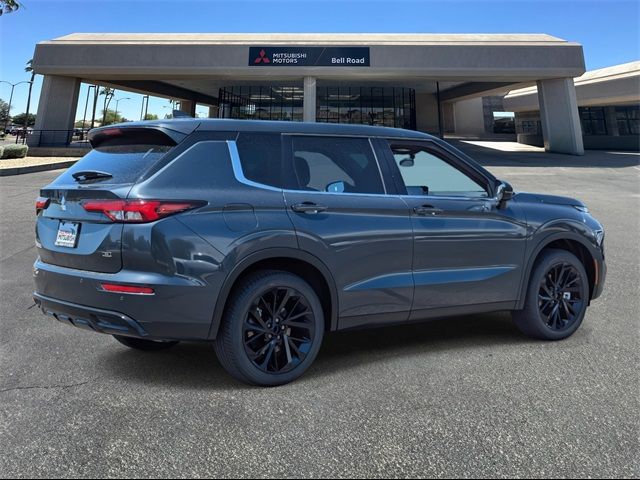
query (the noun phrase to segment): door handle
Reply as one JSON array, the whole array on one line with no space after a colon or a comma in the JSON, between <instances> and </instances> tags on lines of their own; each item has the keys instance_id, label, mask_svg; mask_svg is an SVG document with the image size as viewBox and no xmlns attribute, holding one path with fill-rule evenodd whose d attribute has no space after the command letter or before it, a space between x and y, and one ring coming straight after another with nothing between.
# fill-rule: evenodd
<instances>
[{"instance_id":1,"label":"door handle","mask_svg":"<svg viewBox=\"0 0 640 480\"><path fill-rule=\"evenodd\" d=\"M443 210L439 208L435 207L431 205L421 205L423 206L414 207L413 211L417 215L423 216L427 216L429 215L434 216L439 215L443 213Z\"/></svg>"},{"instance_id":2,"label":"door handle","mask_svg":"<svg viewBox=\"0 0 640 480\"><path fill-rule=\"evenodd\" d=\"M316 214L328 210L328 207L324 205L319 205L312 202L303 202L303 203L292 205L292 210L299 213L312 214Z\"/></svg>"}]
</instances>

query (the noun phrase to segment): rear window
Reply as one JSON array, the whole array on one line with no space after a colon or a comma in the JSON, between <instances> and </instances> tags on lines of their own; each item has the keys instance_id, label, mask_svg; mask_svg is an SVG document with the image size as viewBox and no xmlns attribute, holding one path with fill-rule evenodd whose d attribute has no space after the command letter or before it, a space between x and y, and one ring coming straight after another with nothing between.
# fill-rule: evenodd
<instances>
[{"instance_id":1,"label":"rear window","mask_svg":"<svg viewBox=\"0 0 640 480\"><path fill-rule=\"evenodd\" d=\"M143 176L164 156L173 148L172 146L147 144L100 146L92 150L84 157L65 172L59 181L72 184L76 183L72 175L77 172L86 171L95 171L108 173L113 177L100 180L95 180L91 183L110 184L114 183L119 184L135 183Z\"/></svg>"}]
</instances>

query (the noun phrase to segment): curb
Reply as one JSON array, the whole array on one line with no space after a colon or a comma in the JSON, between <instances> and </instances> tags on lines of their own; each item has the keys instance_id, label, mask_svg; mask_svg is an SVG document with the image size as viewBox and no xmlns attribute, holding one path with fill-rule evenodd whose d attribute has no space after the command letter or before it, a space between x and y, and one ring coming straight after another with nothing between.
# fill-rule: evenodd
<instances>
[{"instance_id":1,"label":"curb","mask_svg":"<svg viewBox=\"0 0 640 480\"><path fill-rule=\"evenodd\" d=\"M0 169L0 177L18 175L38 172L52 170L68 168L78 161L76 160L37 165L20 167L16 167Z\"/></svg>"}]
</instances>

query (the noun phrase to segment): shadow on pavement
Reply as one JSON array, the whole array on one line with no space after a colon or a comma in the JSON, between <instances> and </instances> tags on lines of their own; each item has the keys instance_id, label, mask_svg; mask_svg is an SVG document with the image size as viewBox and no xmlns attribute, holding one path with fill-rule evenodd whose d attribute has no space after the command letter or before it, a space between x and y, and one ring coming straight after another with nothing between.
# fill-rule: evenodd
<instances>
[{"instance_id":1,"label":"shadow on pavement","mask_svg":"<svg viewBox=\"0 0 640 480\"><path fill-rule=\"evenodd\" d=\"M481 145L474 144L458 140L446 140L450 143L467 154L482 165L487 167L494 166L555 167L592 168L626 168L640 165L640 153L634 152L617 152L594 150L587 150L584 156L579 156L542 152L520 151L505 151ZM487 142L499 147L501 142Z\"/></svg>"},{"instance_id":2,"label":"shadow on pavement","mask_svg":"<svg viewBox=\"0 0 640 480\"><path fill-rule=\"evenodd\" d=\"M421 355L427 357L443 350L461 350L486 346L492 349L497 347L531 342L512 325L508 311L496 313L434 320L430 322L330 333L326 335L320 354L311 368L300 381L339 374L364 365L372 365L393 358ZM134 351L117 345L99 361L116 380L143 384L207 390L224 390L249 388L237 382L226 373L218 362L211 345L204 343L184 343L170 350L155 353Z\"/></svg>"}]
</instances>

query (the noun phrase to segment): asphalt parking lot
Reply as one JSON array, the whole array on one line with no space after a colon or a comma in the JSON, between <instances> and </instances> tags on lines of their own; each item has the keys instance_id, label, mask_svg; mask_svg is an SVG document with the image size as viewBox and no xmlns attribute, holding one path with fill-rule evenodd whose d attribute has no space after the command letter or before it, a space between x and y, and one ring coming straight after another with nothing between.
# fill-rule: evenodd
<instances>
[{"instance_id":1,"label":"asphalt parking lot","mask_svg":"<svg viewBox=\"0 0 640 480\"><path fill-rule=\"evenodd\" d=\"M60 172L48 172L0 178L0 286L0 476L4 478L57 476L86 477L280 476L285 477L544 477L636 477L640 475L639 421L640 223L640 169L637 155L590 152L587 157L524 155L499 153L475 146L469 146L497 175L511 182L516 189L575 196L585 201L606 228L606 247L609 272L604 295L591 306L582 328L572 338L556 344L527 340L512 325L507 313L439 320L431 323L329 335L315 364L299 382L273 390L242 387L224 373L211 348L202 344L183 344L172 350L150 354L128 350L108 337L73 329L49 320L33 307L31 267L36 255L33 244L34 202L38 189Z\"/></svg>"}]
</instances>

